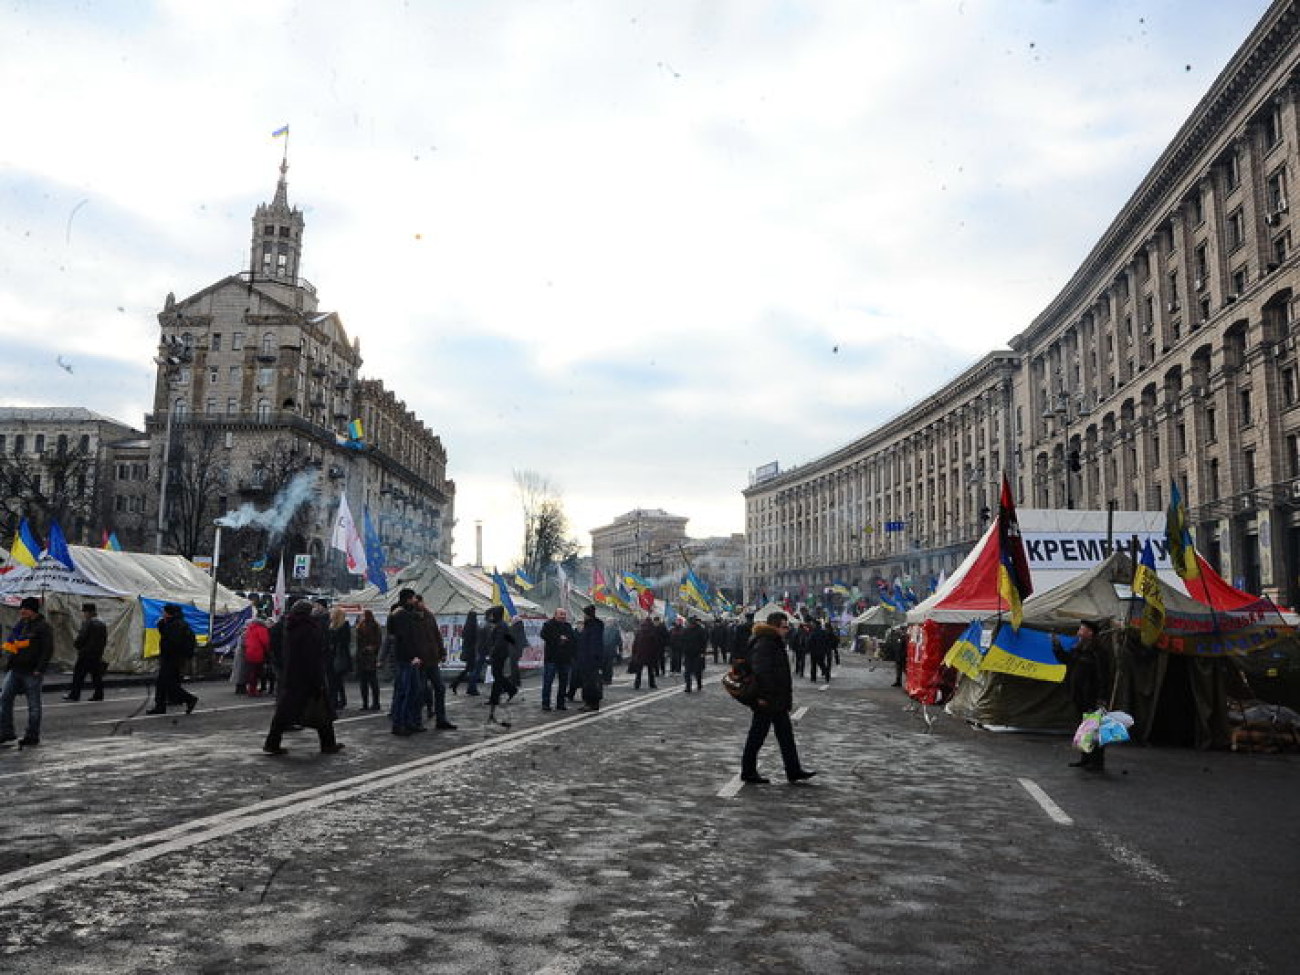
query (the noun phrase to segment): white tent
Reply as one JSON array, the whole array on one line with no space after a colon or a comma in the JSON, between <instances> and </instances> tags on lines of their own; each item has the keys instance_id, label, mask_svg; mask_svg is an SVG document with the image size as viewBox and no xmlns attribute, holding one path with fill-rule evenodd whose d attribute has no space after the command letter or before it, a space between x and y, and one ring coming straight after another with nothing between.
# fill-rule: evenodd
<instances>
[{"instance_id":1,"label":"white tent","mask_svg":"<svg viewBox=\"0 0 1300 975\"><path fill-rule=\"evenodd\" d=\"M489 579L473 569L455 567L435 559L417 561L399 572L385 594L373 585L340 597L336 604L350 614L358 614L367 608L381 621L385 620L391 605L397 601L397 593L404 588L411 588L421 595L427 608L437 616L462 616L473 610L481 613L493 604L493 584ZM520 615L541 615L541 606L521 595L512 595L513 601Z\"/></svg>"},{"instance_id":2,"label":"white tent","mask_svg":"<svg viewBox=\"0 0 1300 975\"><path fill-rule=\"evenodd\" d=\"M16 618L16 605L23 596L36 595L44 600L44 612L55 633L55 662L70 665L76 657L72 642L81 623L81 605L93 602L109 633L105 657L112 671L145 671L153 666L145 658L146 630L153 628L162 603L181 604L187 620L201 640L206 641L209 610L215 610L215 647L219 647L235 640L253 611L249 601L218 585L214 604L212 578L198 566L180 556L166 556L68 546L74 567L70 569L46 554L35 567L18 567L0 577L0 600L5 605L4 624L11 624Z\"/></svg>"}]
</instances>

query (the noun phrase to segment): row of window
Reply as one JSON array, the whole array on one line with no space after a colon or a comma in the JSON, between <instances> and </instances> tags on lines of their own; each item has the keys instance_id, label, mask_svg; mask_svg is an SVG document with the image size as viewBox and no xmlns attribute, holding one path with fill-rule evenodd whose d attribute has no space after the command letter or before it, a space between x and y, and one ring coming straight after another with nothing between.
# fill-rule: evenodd
<instances>
[{"instance_id":1,"label":"row of window","mask_svg":"<svg viewBox=\"0 0 1300 975\"><path fill-rule=\"evenodd\" d=\"M22 455L27 452L27 437L23 434L15 434L12 439L12 451L15 456ZM37 454L44 454L47 449L47 436L43 434L36 434L32 439L32 451ZM66 434L59 434L55 442L55 451L57 456L64 456L68 451L70 439ZM90 435L81 435L78 441L78 450L85 455L90 452ZM6 435L0 433L0 453L4 453L6 449Z\"/></svg>"}]
</instances>

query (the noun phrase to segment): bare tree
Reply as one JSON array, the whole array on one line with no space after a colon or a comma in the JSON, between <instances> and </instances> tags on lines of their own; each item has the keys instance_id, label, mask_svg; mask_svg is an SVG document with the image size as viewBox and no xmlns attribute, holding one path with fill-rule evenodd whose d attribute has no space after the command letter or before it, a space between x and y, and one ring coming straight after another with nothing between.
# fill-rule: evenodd
<instances>
[{"instance_id":1,"label":"bare tree","mask_svg":"<svg viewBox=\"0 0 1300 975\"><path fill-rule=\"evenodd\" d=\"M223 512L217 510L217 497L226 491L228 472L218 456L222 435L216 428L207 426L187 427L177 424L179 431L174 431L167 472L168 479L166 529L166 538L170 548L188 559L207 549L214 533L213 520Z\"/></svg>"},{"instance_id":2,"label":"bare tree","mask_svg":"<svg viewBox=\"0 0 1300 975\"><path fill-rule=\"evenodd\" d=\"M0 528L6 538L11 537L25 515L39 533L47 533L51 521L57 521L71 543L79 543L90 523L98 518L96 498L98 483L95 458L79 448L72 450L55 450L42 453L0 454Z\"/></svg>"},{"instance_id":3,"label":"bare tree","mask_svg":"<svg viewBox=\"0 0 1300 975\"><path fill-rule=\"evenodd\" d=\"M540 581L553 562L574 562L579 548L576 540L568 536L569 529L559 490L546 476L531 470L515 470L513 474L524 516L524 539L522 565L529 575Z\"/></svg>"}]
</instances>

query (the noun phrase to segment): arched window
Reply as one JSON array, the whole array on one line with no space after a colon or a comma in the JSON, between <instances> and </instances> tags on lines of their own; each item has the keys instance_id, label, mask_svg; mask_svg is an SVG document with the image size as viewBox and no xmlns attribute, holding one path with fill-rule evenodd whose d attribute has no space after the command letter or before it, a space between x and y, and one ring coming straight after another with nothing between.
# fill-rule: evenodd
<instances>
[{"instance_id":1,"label":"arched window","mask_svg":"<svg viewBox=\"0 0 1300 975\"><path fill-rule=\"evenodd\" d=\"M57 439L56 450L57 456L62 457L66 455L67 451L68 439L66 434L60 434Z\"/></svg>"},{"instance_id":2,"label":"arched window","mask_svg":"<svg viewBox=\"0 0 1300 975\"><path fill-rule=\"evenodd\" d=\"M175 399L173 406L173 415L177 418L184 418L187 413L187 404L186 400L182 398Z\"/></svg>"},{"instance_id":3,"label":"arched window","mask_svg":"<svg viewBox=\"0 0 1300 975\"><path fill-rule=\"evenodd\" d=\"M274 354L274 332L266 332L262 338L262 342L261 355L270 355Z\"/></svg>"}]
</instances>

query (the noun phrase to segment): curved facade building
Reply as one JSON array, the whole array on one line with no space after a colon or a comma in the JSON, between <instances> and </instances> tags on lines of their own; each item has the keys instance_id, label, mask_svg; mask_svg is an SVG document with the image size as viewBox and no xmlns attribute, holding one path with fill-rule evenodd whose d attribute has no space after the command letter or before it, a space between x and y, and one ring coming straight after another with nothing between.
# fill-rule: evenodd
<instances>
[{"instance_id":1,"label":"curved facade building","mask_svg":"<svg viewBox=\"0 0 1300 975\"><path fill-rule=\"evenodd\" d=\"M747 597L843 582L867 588L873 576L923 578L956 565L996 508L996 487L1004 470L1025 507L1162 510L1176 481L1188 504L1198 546L1225 576L1294 605L1300 555L1300 358L1297 353L1300 227L1290 193L1300 189L1300 11L1293 2L1278 2L1263 18L1055 300L1009 343L1010 351L993 352L934 395L855 442L794 470L757 477L746 491Z\"/></svg>"}]
</instances>

